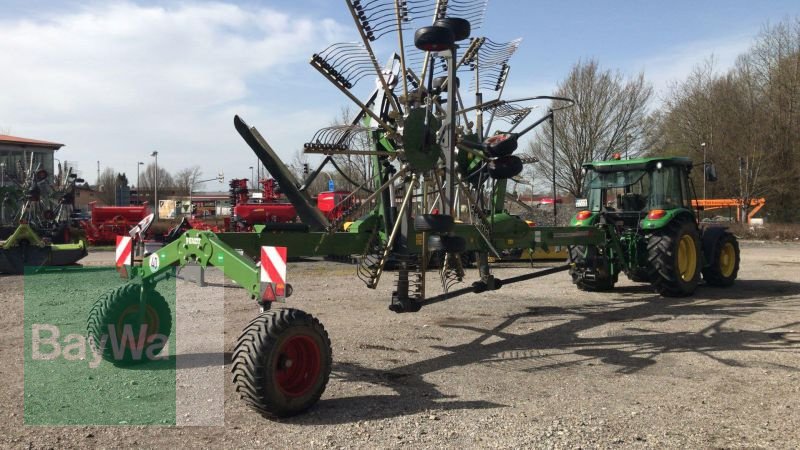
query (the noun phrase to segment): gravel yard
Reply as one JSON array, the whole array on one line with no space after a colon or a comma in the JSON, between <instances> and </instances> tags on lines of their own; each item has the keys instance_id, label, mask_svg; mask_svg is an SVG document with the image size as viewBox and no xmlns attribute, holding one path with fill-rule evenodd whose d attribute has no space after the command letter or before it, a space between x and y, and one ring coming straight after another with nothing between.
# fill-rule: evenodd
<instances>
[{"instance_id":1,"label":"gravel yard","mask_svg":"<svg viewBox=\"0 0 800 450\"><path fill-rule=\"evenodd\" d=\"M0 320L0 404L4 415L0 429L0 446L13 448L118 447L213 448L401 448L545 447L560 448L630 447L639 448L797 448L800 444L800 243L743 242L740 278L731 290L701 286L693 298L667 299L654 296L648 287L623 280L612 293L582 293L573 286L566 272L504 287L499 291L464 296L425 307L418 313L397 315L387 309L394 273L387 273L376 291L369 290L354 276L355 266L323 261L291 262L288 276L295 292L285 306L303 309L321 320L332 341L334 357L332 377L320 402L309 413L279 422L265 420L238 400L226 371L238 333L258 311L242 290L230 285L209 296L196 286L179 280L178 309L197 313L198 323L225 324L220 354L207 360L208 370L225 363L224 402L216 400L208 408L224 410L224 426L128 427L57 427L23 426L23 277L8 276L0 278L3 314ZM525 262L498 268L494 274L502 279L531 271ZM82 262L86 265L110 265L114 252L96 252ZM221 309L207 303L224 295L224 323L217 316ZM200 348L191 341L178 344L178 362L184 349ZM224 281L210 272L209 281L216 286ZM427 282L434 287L439 281L431 271ZM475 269L469 269L468 282L475 281Z\"/></svg>"}]
</instances>

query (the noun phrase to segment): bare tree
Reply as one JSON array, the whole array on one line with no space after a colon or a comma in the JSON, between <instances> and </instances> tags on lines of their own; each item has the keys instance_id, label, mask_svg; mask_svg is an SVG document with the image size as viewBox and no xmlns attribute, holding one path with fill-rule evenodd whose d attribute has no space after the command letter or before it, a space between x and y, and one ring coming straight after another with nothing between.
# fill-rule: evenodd
<instances>
[{"instance_id":1,"label":"bare tree","mask_svg":"<svg viewBox=\"0 0 800 450\"><path fill-rule=\"evenodd\" d=\"M155 164L151 163L146 166L141 176L140 182L141 186L139 190L140 195L146 195L147 201L153 204L154 200L154 191L156 176L156 169ZM159 197L162 197L163 195L172 194L174 183L172 177L167 170L162 167L158 167L158 186Z\"/></svg>"},{"instance_id":2,"label":"bare tree","mask_svg":"<svg viewBox=\"0 0 800 450\"><path fill-rule=\"evenodd\" d=\"M800 220L800 202L796 193L796 175L800 169L800 48L800 18L764 29L751 48L739 57L734 67L722 75L715 72L712 59L697 67L687 79L675 85L665 104L664 119L662 123L662 139L657 149L658 153L691 155L698 161L705 157L717 166L720 182L708 185L707 197L732 197L742 199L744 210L741 219L745 217L751 199L764 196L768 198L773 218L783 221ZM694 174L695 186L702 182L702 169Z\"/></svg>"},{"instance_id":3,"label":"bare tree","mask_svg":"<svg viewBox=\"0 0 800 450\"><path fill-rule=\"evenodd\" d=\"M97 198L105 204L108 205L115 205L117 202L118 189L121 187L128 186L128 179L125 173L115 173L114 168L106 167L101 173L96 186L97 194Z\"/></svg>"},{"instance_id":4,"label":"bare tree","mask_svg":"<svg viewBox=\"0 0 800 450\"><path fill-rule=\"evenodd\" d=\"M529 152L541 161L536 167L537 179L550 179L555 165L556 186L576 196L580 194L583 183L582 165L587 162L607 159L617 152L629 157L638 156L657 139L658 125L657 116L650 113L648 107L652 94L652 88L641 74L627 81L620 74L601 69L596 60L577 63L564 81L560 83L555 95L574 99L577 103L574 107L555 112L555 161L553 160L551 144L552 135L549 126L544 126L530 145Z\"/></svg>"},{"instance_id":5,"label":"bare tree","mask_svg":"<svg viewBox=\"0 0 800 450\"><path fill-rule=\"evenodd\" d=\"M370 182L372 160L370 156L364 155L340 154L333 155L333 160L341 171L345 173L343 177L337 171L334 176L338 186L347 186L351 184L344 178L346 177L359 185L365 184L368 187ZM361 132L354 136L350 146L350 150L361 151L366 151L373 150L374 144L369 134ZM343 107L340 111L339 117L334 121L333 125L348 125L352 123L355 118L355 114L351 108L347 107ZM358 186L350 186L350 189L354 189Z\"/></svg>"},{"instance_id":6,"label":"bare tree","mask_svg":"<svg viewBox=\"0 0 800 450\"><path fill-rule=\"evenodd\" d=\"M114 205L117 177L113 168L106 167L101 173L98 179L96 188L97 192L97 198L107 205Z\"/></svg>"},{"instance_id":7,"label":"bare tree","mask_svg":"<svg viewBox=\"0 0 800 450\"><path fill-rule=\"evenodd\" d=\"M202 172L199 166L192 166L192 167L179 170L174 176L174 188L177 195L188 195L202 175Z\"/></svg>"}]
</instances>

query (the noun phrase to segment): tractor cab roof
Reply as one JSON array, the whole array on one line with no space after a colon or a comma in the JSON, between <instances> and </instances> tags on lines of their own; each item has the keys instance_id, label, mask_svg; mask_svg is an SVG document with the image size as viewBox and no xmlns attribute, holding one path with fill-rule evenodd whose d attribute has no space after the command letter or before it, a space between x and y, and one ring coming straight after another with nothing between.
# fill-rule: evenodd
<instances>
[{"instance_id":1,"label":"tractor cab roof","mask_svg":"<svg viewBox=\"0 0 800 450\"><path fill-rule=\"evenodd\" d=\"M582 166L587 170L593 170L599 172L613 172L635 170L641 170L650 171L656 168L659 162L665 167L674 166L684 166L691 171L692 161L687 157L653 157L649 158L645 158L597 161L586 163Z\"/></svg>"}]
</instances>

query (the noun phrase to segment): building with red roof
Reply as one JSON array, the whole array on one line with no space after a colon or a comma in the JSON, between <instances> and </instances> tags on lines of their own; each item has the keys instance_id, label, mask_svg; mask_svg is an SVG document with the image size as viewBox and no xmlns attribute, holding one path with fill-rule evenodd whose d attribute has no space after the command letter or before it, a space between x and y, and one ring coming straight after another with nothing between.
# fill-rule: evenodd
<instances>
[{"instance_id":1,"label":"building with red roof","mask_svg":"<svg viewBox=\"0 0 800 450\"><path fill-rule=\"evenodd\" d=\"M64 144L53 142L7 135L0 134L0 186L4 186L12 179L21 180L22 174L30 167L31 161L35 170L45 169L51 177L54 172L54 153L61 148Z\"/></svg>"}]
</instances>

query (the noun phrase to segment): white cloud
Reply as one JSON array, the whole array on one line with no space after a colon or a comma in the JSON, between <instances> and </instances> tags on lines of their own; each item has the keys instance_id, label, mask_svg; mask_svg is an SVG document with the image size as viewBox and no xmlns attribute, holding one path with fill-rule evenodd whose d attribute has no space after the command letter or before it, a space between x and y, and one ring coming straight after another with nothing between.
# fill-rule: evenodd
<instances>
[{"instance_id":1,"label":"white cloud","mask_svg":"<svg viewBox=\"0 0 800 450\"><path fill-rule=\"evenodd\" d=\"M58 141L68 145L56 156L80 163L85 175L91 180L95 161L135 175L136 160L142 160L154 149L160 149L159 161L172 170L199 163L212 176L220 168L231 174L243 176L254 158L232 128L232 114L248 112L252 118L281 122L274 139L285 140L293 131L310 137L314 126L328 123L313 111L304 111L302 120L285 121L284 113L273 105L259 106L254 100L265 92L253 92L254 80L280 86L281 80L293 79L295 71L309 71L307 56L338 38L344 29L334 21L290 16L267 8L250 9L226 3L186 3L173 7L97 3L93 7L55 16L0 20L0 53L5 63L0 73L0 125L21 136Z\"/></svg>"},{"instance_id":2,"label":"white cloud","mask_svg":"<svg viewBox=\"0 0 800 450\"><path fill-rule=\"evenodd\" d=\"M671 48L660 54L631 64L633 71L637 72L643 70L648 81L652 82L658 103L668 94L671 84L685 80L694 68L713 56L716 71L724 72L733 66L738 56L746 51L752 43L756 32L739 34L721 38L692 42Z\"/></svg>"}]
</instances>

